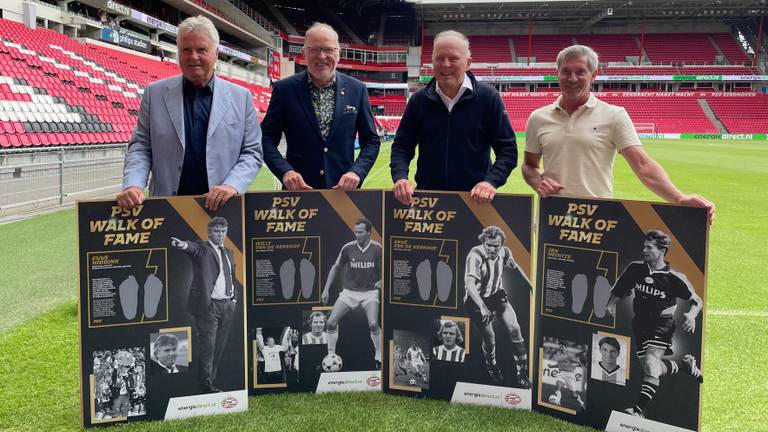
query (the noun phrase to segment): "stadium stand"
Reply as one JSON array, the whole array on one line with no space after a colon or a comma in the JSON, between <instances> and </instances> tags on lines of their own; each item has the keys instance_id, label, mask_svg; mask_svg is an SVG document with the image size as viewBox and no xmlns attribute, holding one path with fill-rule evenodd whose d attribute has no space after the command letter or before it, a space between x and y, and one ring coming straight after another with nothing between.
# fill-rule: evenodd
<instances>
[{"instance_id":1,"label":"stadium stand","mask_svg":"<svg viewBox=\"0 0 768 432\"><path fill-rule=\"evenodd\" d=\"M717 44L728 60L730 64L750 64L751 60L747 56L741 46L739 46L731 35L726 33L716 33L711 35L713 41Z\"/></svg>"},{"instance_id":2,"label":"stadium stand","mask_svg":"<svg viewBox=\"0 0 768 432\"><path fill-rule=\"evenodd\" d=\"M19 23L0 19L0 70L0 121L4 133L0 139L0 147L14 147L94 144L127 142L135 126L143 90L149 83L180 73L176 63L161 62L92 44L82 44L66 36L47 29L30 29ZM226 77L252 91L256 107L262 112L266 111L272 90Z\"/></svg>"},{"instance_id":3,"label":"stadium stand","mask_svg":"<svg viewBox=\"0 0 768 432\"><path fill-rule=\"evenodd\" d=\"M608 103L624 107L635 124L645 123L654 125L656 133L715 133L719 132L706 115L699 104L697 95L670 98L650 95L631 95L620 93L597 93L598 98ZM524 132L528 116L533 110L551 103L556 99L558 93L514 94L506 93L501 95L514 130ZM745 97L734 97L739 100Z\"/></svg>"},{"instance_id":4,"label":"stadium stand","mask_svg":"<svg viewBox=\"0 0 768 432\"><path fill-rule=\"evenodd\" d=\"M152 82L180 72L176 63L163 62L90 43L85 44L48 29L32 30L18 23L0 19L0 119L0 147L27 147L127 142L135 125L143 89ZM507 76L551 76L556 74L554 66L545 66L540 63L553 63L559 50L576 42L593 46L601 56L600 74L607 75L756 75L761 71L749 64L749 59L732 35L727 33L663 33L644 35L643 48L652 65L630 66L627 61L640 54L640 36L635 34L611 35L533 35L530 54L536 65L524 66L529 49L529 38L524 35L469 35L473 56L473 71L478 77ZM696 91L691 96L670 98L658 95L664 86L644 86L639 94L614 93L608 89L599 96L608 102L625 107L635 123L653 124L657 133L720 133L701 107L698 99L705 99L728 133L752 133L768 131L768 120L762 118L768 110L768 97L754 93L750 87L736 87L726 96L709 94L718 91L713 85L680 85L680 91ZM523 131L530 112L553 101L557 93L528 93L527 85L509 87L502 97L515 130ZM385 131L394 133L408 101L404 93L400 95L371 96L370 101L382 115L376 123ZM343 59L338 66L355 71L405 71L405 63L381 63ZM222 77L250 89L258 112L266 112L271 95L271 89L232 78ZM421 53L422 65L431 63L432 37L425 37ZM407 32L393 27L393 36L406 38ZM422 66L421 75L433 75L433 69ZM387 82L389 78L370 79L363 75L364 81ZM300 54L290 56L300 64L304 61ZM717 64L724 57L729 64Z\"/></svg>"},{"instance_id":5,"label":"stadium stand","mask_svg":"<svg viewBox=\"0 0 768 432\"><path fill-rule=\"evenodd\" d=\"M515 35L511 37L514 48L517 61L520 61L520 57L528 57L529 47L530 49L530 57L535 59L536 62L554 62L559 51L568 46L573 45L573 37L566 35L532 35L529 45L529 38L525 35Z\"/></svg>"},{"instance_id":6,"label":"stadium stand","mask_svg":"<svg viewBox=\"0 0 768 432\"><path fill-rule=\"evenodd\" d=\"M628 56L639 56L639 47L637 39L634 35L624 34L625 35L617 34L610 37L603 35L577 35L573 36L573 40L578 44L586 45L592 47L598 54L601 62L625 62Z\"/></svg>"},{"instance_id":7,"label":"stadium stand","mask_svg":"<svg viewBox=\"0 0 768 432\"><path fill-rule=\"evenodd\" d=\"M650 61L655 64L716 64L715 60L718 53L714 46L709 39L708 34L702 33L652 33L645 35L643 47Z\"/></svg>"},{"instance_id":8,"label":"stadium stand","mask_svg":"<svg viewBox=\"0 0 768 432\"><path fill-rule=\"evenodd\" d=\"M768 131L768 95L760 94L746 96L710 96L706 97L707 102L717 118L727 129L731 133L747 133L764 132Z\"/></svg>"}]
</instances>

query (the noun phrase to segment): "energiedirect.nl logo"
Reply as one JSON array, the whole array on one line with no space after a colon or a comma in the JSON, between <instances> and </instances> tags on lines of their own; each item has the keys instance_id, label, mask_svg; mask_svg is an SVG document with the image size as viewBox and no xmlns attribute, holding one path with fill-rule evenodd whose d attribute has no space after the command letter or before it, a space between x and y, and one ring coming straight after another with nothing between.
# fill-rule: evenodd
<instances>
[{"instance_id":1,"label":"energiedirect.nl logo","mask_svg":"<svg viewBox=\"0 0 768 432\"><path fill-rule=\"evenodd\" d=\"M239 401L235 397L231 396L229 396L225 398L220 402L220 406L225 409L230 409L234 408L238 405Z\"/></svg>"},{"instance_id":2,"label":"energiedirect.nl logo","mask_svg":"<svg viewBox=\"0 0 768 432\"><path fill-rule=\"evenodd\" d=\"M381 379L377 376L370 376L367 380L367 385L371 387L376 387L380 386L381 382Z\"/></svg>"}]
</instances>

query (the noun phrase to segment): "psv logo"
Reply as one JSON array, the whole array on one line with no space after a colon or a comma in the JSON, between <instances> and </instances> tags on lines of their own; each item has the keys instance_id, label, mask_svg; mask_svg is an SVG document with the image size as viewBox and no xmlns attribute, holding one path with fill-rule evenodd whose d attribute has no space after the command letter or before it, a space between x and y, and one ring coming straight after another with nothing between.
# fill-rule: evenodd
<instances>
[{"instance_id":1,"label":"psv logo","mask_svg":"<svg viewBox=\"0 0 768 432\"><path fill-rule=\"evenodd\" d=\"M653 284L653 278L649 277L645 277L644 282L645 280L645 283L649 284Z\"/></svg>"},{"instance_id":2,"label":"psv logo","mask_svg":"<svg viewBox=\"0 0 768 432\"><path fill-rule=\"evenodd\" d=\"M220 402L220 406L225 409L231 409L237 406L239 402L235 397L229 396L228 396Z\"/></svg>"},{"instance_id":3,"label":"psv logo","mask_svg":"<svg viewBox=\"0 0 768 432\"><path fill-rule=\"evenodd\" d=\"M367 380L367 385L369 385L371 387L378 387L381 383L381 379L377 376L370 376Z\"/></svg>"},{"instance_id":4,"label":"psv logo","mask_svg":"<svg viewBox=\"0 0 768 432\"><path fill-rule=\"evenodd\" d=\"M507 393L503 398L505 402L506 403L510 405L515 406L521 403L522 401L521 397L518 395L514 393Z\"/></svg>"}]
</instances>

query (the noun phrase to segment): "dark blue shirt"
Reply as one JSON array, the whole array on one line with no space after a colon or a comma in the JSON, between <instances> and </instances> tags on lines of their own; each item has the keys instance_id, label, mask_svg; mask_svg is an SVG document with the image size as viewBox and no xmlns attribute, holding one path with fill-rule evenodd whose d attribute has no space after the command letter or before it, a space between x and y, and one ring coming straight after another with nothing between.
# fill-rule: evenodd
<instances>
[{"instance_id":1,"label":"dark blue shirt","mask_svg":"<svg viewBox=\"0 0 768 432\"><path fill-rule=\"evenodd\" d=\"M201 195L207 193L209 189L206 162L206 151L208 124L211 111L214 83L215 79L213 78L202 88L197 88L184 78L183 87L185 144L183 165L177 195Z\"/></svg>"}]
</instances>

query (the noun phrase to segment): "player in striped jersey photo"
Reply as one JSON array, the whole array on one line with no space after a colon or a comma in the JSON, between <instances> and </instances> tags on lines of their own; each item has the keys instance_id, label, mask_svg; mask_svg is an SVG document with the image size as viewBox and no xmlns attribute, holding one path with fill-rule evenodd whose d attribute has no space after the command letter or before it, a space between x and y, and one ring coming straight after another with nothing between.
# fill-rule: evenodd
<instances>
[{"instance_id":1,"label":"player in striped jersey photo","mask_svg":"<svg viewBox=\"0 0 768 432\"><path fill-rule=\"evenodd\" d=\"M303 334L302 339L302 345L310 345L327 344L327 333L326 328L327 316L325 312L319 311L312 311L306 319L306 326L309 330L309 332Z\"/></svg>"},{"instance_id":2,"label":"player in striped jersey photo","mask_svg":"<svg viewBox=\"0 0 768 432\"><path fill-rule=\"evenodd\" d=\"M463 363L465 358L465 349L461 345L465 344L461 328L455 321L449 320L436 320L439 326L436 337L443 344L433 347L433 354L432 359L434 360Z\"/></svg>"},{"instance_id":3,"label":"player in striped jersey photo","mask_svg":"<svg viewBox=\"0 0 768 432\"><path fill-rule=\"evenodd\" d=\"M530 388L531 384L528 375L528 356L526 344L515 311L509 303L507 288L503 286L503 269L517 270L527 284L528 290L533 289L530 281L514 260L511 250L504 245L507 238L503 230L496 226L487 226L478 237L481 244L472 248L466 256L465 282L466 292L464 297L465 307L475 328L480 332L485 366L491 379L499 384L505 381L496 358L496 335L493 324L495 320L499 320L512 345L516 374L517 387Z\"/></svg>"}]
</instances>

